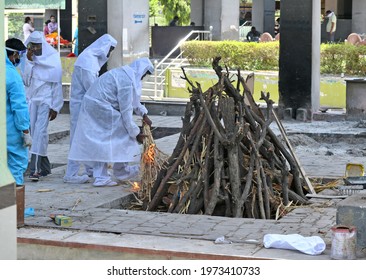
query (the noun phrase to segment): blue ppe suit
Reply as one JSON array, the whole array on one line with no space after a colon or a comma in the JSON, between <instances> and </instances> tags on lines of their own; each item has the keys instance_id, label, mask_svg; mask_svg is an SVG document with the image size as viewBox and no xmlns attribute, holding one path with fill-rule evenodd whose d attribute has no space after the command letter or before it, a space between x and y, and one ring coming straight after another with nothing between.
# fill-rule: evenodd
<instances>
[{"instance_id":1,"label":"blue ppe suit","mask_svg":"<svg viewBox=\"0 0 366 280\"><path fill-rule=\"evenodd\" d=\"M6 105L7 149L8 167L14 178L17 185L24 185L24 179L23 175L27 168L28 162L28 148L23 146L23 130L29 129L30 125L28 106L26 101L25 90L21 77L12 63L6 55Z\"/></svg>"}]
</instances>

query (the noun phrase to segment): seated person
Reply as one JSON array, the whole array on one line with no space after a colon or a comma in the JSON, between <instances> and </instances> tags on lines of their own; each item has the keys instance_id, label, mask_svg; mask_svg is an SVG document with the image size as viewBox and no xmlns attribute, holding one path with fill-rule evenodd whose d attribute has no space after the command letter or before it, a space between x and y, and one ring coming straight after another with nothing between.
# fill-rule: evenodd
<instances>
[{"instance_id":1,"label":"seated person","mask_svg":"<svg viewBox=\"0 0 366 280\"><path fill-rule=\"evenodd\" d=\"M174 16L173 20L170 21L169 26L177 26L178 25L179 17L178 16Z\"/></svg>"},{"instance_id":2,"label":"seated person","mask_svg":"<svg viewBox=\"0 0 366 280\"><path fill-rule=\"evenodd\" d=\"M254 26L250 29L252 30L248 32L246 37L248 42L258 42L259 40L260 34L256 29Z\"/></svg>"},{"instance_id":3,"label":"seated person","mask_svg":"<svg viewBox=\"0 0 366 280\"><path fill-rule=\"evenodd\" d=\"M49 34L53 33L54 32L58 32L58 25L56 21L55 16L51 15L50 17L50 21L47 26L48 26L48 30Z\"/></svg>"},{"instance_id":4,"label":"seated person","mask_svg":"<svg viewBox=\"0 0 366 280\"><path fill-rule=\"evenodd\" d=\"M50 33L48 28L48 24L52 21L48 20L45 22L45 25L43 29L44 34L45 36L49 34Z\"/></svg>"}]
</instances>

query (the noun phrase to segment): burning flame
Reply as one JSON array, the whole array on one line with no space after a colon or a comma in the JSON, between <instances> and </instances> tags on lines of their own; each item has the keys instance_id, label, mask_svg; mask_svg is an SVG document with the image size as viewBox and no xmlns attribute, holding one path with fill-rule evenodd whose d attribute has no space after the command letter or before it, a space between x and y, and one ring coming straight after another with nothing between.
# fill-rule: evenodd
<instances>
[{"instance_id":1,"label":"burning flame","mask_svg":"<svg viewBox=\"0 0 366 280\"><path fill-rule=\"evenodd\" d=\"M131 190L132 192L136 192L140 191L140 186L137 182L133 182Z\"/></svg>"},{"instance_id":2,"label":"burning flame","mask_svg":"<svg viewBox=\"0 0 366 280\"><path fill-rule=\"evenodd\" d=\"M144 162L149 163L150 163L154 162L155 156L155 144L151 144L147 150L145 151L143 156Z\"/></svg>"}]
</instances>

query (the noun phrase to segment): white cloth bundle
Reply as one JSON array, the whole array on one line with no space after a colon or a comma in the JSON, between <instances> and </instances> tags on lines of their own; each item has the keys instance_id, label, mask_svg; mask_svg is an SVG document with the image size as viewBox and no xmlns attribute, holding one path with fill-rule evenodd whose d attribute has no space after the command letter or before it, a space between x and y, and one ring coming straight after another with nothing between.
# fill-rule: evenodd
<instances>
[{"instance_id":1,"label":"white cloth bundle","mask_svg":"<svg viewBox=\"0 0 366 280\"><path fill-rule=\"evenodd\" d=\"M326 245L322 238L318 236L304 237L298 234L283 235L279 234L266 234L263 240L263 244L265 248L275 248L282 249L297 250L303 253L311 255L318 255L322 253L325 249Z\"/></svg>"}]
</instances>

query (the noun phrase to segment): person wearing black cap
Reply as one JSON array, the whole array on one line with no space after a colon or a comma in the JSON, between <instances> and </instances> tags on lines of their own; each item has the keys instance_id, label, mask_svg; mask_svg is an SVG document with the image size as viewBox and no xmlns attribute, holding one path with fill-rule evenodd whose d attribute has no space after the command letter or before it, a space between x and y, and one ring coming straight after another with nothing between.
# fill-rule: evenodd
<instances>
[{"instance_id":1,"label":"person wearing black cap","mask_svg":"<svg viewBox=\"0 0 366 280\"><path fill-rule=\"evenodd\" d=\"M26 48L20 39L12 38L5 41L7 55L6 60L6 117L7 139L7 151L8 167L15 180L17 186L24 186L24 172L26 171L28 163L28 147L30 147L32 143L29 130L30 124L29 114L24 87L21 77L17 71L16 68L19 64L22 57L26 50Z\"/></svg>"}]
</instances>

